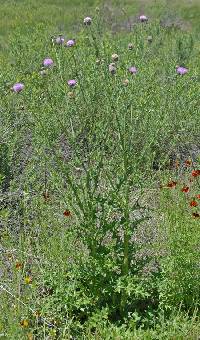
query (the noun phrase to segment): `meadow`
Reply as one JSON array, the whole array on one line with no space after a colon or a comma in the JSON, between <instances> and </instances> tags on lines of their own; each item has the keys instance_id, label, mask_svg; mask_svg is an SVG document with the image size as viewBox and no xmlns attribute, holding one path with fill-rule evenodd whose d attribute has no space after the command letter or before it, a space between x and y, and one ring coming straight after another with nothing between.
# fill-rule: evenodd
<instances>
[{"instance_id":1,"label":"meadow","mask_svg":"<svg viewBox=\"0 0 200 340\"><path fill-rule=\"evenodd\" d=\"M129 340L174 339L200 339L200 114L199 110L200 56L200 1L143 0L107 1L29 0L0 0L0 59L1 63L0 82L1 95L0 114L0 339L46 339L125 339Z\"/></svg>"}]
</instances>

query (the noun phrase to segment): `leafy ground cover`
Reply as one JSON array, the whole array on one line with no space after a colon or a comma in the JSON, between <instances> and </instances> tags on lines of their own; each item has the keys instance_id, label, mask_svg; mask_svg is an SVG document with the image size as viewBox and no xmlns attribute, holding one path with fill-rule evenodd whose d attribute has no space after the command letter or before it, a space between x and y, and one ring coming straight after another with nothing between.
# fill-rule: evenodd
<instances>
[{"instance_id":1,"label":"leafy ground cover","mask_svg":"<svg viewBox=\"0 0 200 340\"><path fill-rule=\"evenodd\" d=\"M116 1L108 3L45 1L38 11L38 2L6 2L1 3L2 11L8 18L1 35L2 49L1 93L0 182L1 187L0 286L1 294L0 335L7 339L199 339L199 275L200 207L199 80L199 30L194 9L199 7L194 1L188 9L188 4L169 3L137 2L132 9L128 0L120 10ZM186 18L191 20L189 27Z\"/></svg>"}]
</instances>

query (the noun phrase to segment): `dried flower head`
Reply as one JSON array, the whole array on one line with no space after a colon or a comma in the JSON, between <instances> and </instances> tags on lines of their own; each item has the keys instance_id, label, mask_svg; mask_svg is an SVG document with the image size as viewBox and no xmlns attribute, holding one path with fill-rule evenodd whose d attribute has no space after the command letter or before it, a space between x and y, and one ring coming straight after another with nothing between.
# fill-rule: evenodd
<instances>
[{"instance_id":1,"label":"dried flower head","mask_svg":"<svg viewBox=\"0 0 200 340\"><path fill-rule=\"evenodd\" d=\"M61 35L59 35L59 36L55 38L54 42L58 45L60 45L64 44L64 37Z\"/></svg>"},{"instance_id":2,"label":"dried flower head","mask_svg":"<svg viewBox=\"0 0 200 340\"><path fill-rule=\"evenodd\" d=\"M91 25L92 22L92 18L90 17L85 17L84 20L84 25L88 26Z\"/></svg>"},{"instance_id":3,"label":"dried flower head","mask_svg":"<svg viewBox=\"0 0 200 340\"><path fill-rule=\"evenodd\" d=\"M24 88L24 84L20 83L17 83L13 85L12 90L16 93L17 93L21 92Z\"/></svg>"},{"instance_id":4,"label":"dried flower head","mask_svg":"<svg viewBox=\"0 0 200 340\"><path fill-rule=\"evenodd\" d=\"M188 71L188 69L184 67L180 66L176 67L176 70L177 74L181 75L185 75Z\"/></svg>"},{"instance_id":5,"label":"dried flower head","mask_svg":"<svg viewBox=\"0 0 200 340\"><path fill-rule=\"evenodd\" d=\"M45 58L43 61L43 66L46 67L52 67L54 63L52 59L50 58Z\"/></svg>"},{"instance_id":6,"label":"dried flower head","mask_svg":"<svg viewBox=\"0 0 200 340\"><path fill-rule=\"evenodd\" d=\"M134 45L131 43L128 44L128 49L131 50L134 48Z\"/></svg>"},{"instance_id":7,"label":"dried flower head","mask_svg":"<svg viewBox=\"0 0 200 340\"><path fill-rule=\"evenodd\" d=\"M147 39L148 42L151 43L152 43L153 39L152 36L148 36Z\"/></svg>"},{"instance_id":8,"label":"dried flower head","mask_svg":"<svg viewBox=\"0 0 200 340\"><path fill-rule=\"evenodd\" d=\"M117 62L119 60L119 56L116 54L112 54L112 58L111 56L113 62Z\"/></svg>"},{"instance_id":9,"label":"dried flower head","mask_svg":"<svg viewBox=\"0 0 200 340\"><path fill-rule=\"evenodd\" d=\"M73 79L72 80L68 80L67 83L70 87L75 87L77 83L77 81Z\"/></svg>"}]
</instances>

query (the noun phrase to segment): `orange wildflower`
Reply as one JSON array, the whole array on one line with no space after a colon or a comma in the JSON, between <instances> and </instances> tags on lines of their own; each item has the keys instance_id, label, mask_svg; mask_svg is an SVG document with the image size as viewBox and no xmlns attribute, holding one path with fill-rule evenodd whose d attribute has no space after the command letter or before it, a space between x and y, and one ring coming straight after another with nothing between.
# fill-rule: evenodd
<instances>
[{"instance_id":1,"label":"orange wildflower","mask_svg":"<svg viewBox=\"0 0 200 340\"><path fill-rule=\"evenodd\" d=\"M168 182L167 186L168 188L172 188L176 187L177 183L178 182L172 181L170 182Z\"/></svg>"},{"instance_id":2,"label":"orange wildflower","mask_svg":"<svg viewBox=\"0 0 200 340\"><path fill-rule=\"evenodd\" d=\"M196 177L200 175L200 170L193 170L191 174L193 177Z\"/></svg>"},{"instance_id":3,"label":"orange wildflower","mask_svg":"<svg viewBox=\"0 0 200 340\"><path fill-rule=\"evenodd\" d=\"M16 270L17 269L21 269L22 267L22 263L17 261L15 265Z\"/></svg>"},{"instance_id":4,"label":"orange wildflower","mask_svg":"<svg viewBox=\"0 0 200 340\"><path fill-rule=\"evenodd\" d=\"M185 193L189 192L189 187L184 187L180 190Z\"/></svg>"},{"instance_id":5,"label":"orange wildflower","mask_svg":"<svg viewBox=\"0 0 200 340\"><path fill-rule=\"evenodd\" d=\"M194 207L198 206L198 203L194 200L192 200L190 203L191 208L192 207Z\"/></svg>"},{"instance_id":6,"label":"orange wildflower","mask_svg":"<svg viewBox=\"0 0 200 340\"><path fill-rule=\"evenodd\" d=\"M200 199L200 194L197 194L196 197L198 199Z\"/></svg>"}]
</instances>

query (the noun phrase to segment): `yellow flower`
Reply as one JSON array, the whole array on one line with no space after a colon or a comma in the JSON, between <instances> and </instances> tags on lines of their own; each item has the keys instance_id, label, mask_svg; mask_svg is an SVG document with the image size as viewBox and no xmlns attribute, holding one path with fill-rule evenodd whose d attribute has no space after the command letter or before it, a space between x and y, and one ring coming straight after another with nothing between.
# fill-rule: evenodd
<instances>
[{"instance_id":1,"label":"yellow flower","mask_svg":"<svg viewBox=\"0 0 200 340\"><path fill-rule=\"evenodd\" d=\"M29 325L29 323L27 319L24 319L20 321L20 326L24 328L27 328Z\"/></svg>"},{"instance_id":2,"label":"yellow flower","mask_svg":"<svg viewBox=\"0 0 200 340\"><path fill-rule=\"evenodd\" d=\"M26 284L31 284L32 282L32 278L28 276L27 277L26 276L24 280Z\"/></svg>"}]
</instances>

